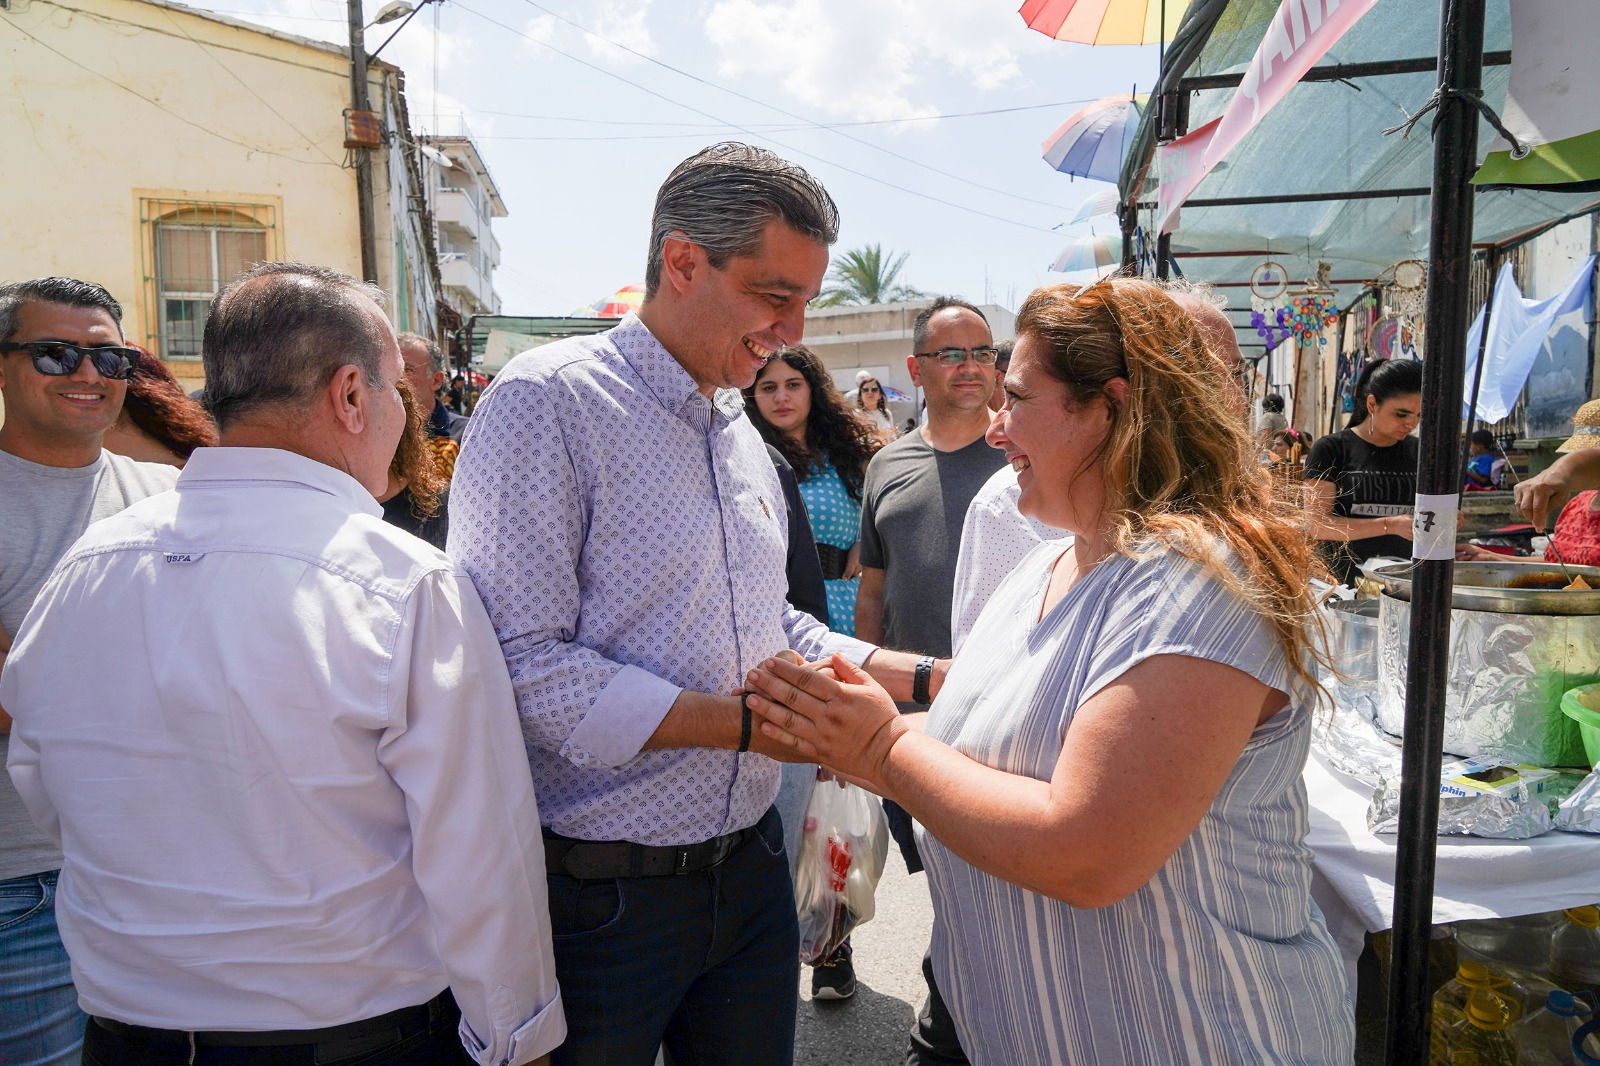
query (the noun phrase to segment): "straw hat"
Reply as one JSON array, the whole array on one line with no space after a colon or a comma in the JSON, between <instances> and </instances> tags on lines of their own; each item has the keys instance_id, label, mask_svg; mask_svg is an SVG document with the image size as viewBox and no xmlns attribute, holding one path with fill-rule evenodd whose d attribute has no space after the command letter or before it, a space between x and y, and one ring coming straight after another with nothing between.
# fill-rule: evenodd
<instances>
[{"instance_id":1,"label":"straw hat","mask_svg":"<svg viewBox=\"0 0 1600 1066\"><path fill-rule=\"evenodd\" d=\"M1574 433L1557 448L1557 452L1563 453L1600 447L1600 399L1587 401L1578 409L1573 418Z\"/></svg>"}]
</instances>

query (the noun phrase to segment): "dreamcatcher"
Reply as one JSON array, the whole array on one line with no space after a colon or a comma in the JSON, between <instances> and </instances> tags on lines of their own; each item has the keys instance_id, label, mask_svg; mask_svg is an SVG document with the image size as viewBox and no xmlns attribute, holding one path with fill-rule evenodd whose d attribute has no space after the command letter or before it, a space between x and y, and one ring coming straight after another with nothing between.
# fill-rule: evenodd
<instances>
[{"instance_id":1,"label":"dreamcatcher","mask_svg":"<svg viewBox=\"0 0 1600 1066\"><path fill-rule=\"evenodd\" d=\"M1373 358L1421 358L1422 346L1421 328L1426 299L1426 265L1422 260L1408 259L1397 263L1381 274L1374 284L1383 288L1385 313L1369 330L1367 348Z\"/></svg>"},{"instance_id":2,"label":"dreamcatcher","mask_svg":"<svg viewBox=\"0 0 1600 1066\"><path fill-rule=\"evenodd\" d=\"M1280 263L1269 260L1257 266L1251 274L1250 285L1252 307L1251 324L1258 336L1262 337L1269 352L1291 335L1290 309L1282 302L1288 288L1288 273Z\"/></svg>"},{"instance_id":3,"label":"dreamcatcher","mask_svg":"<svg viewBox=\"0 0 1600 1066\"><path fill-rule=\"evenodd\" d=\"M1325 346L1327 342L1325 330L1338 321L1336 293L1328 281L1329 264L1318 262L1316 277L1303 288L1290 296L1288 307L1288 329L1300 344L1310 344L1314 338L1319 345Z\"/></svg>"}]
</instances>

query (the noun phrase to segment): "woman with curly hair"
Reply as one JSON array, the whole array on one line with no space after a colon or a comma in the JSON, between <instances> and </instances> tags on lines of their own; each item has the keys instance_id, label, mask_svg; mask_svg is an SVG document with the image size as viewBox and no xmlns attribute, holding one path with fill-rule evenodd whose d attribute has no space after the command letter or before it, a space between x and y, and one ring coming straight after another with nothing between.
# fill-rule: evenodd
<instances>
[{"instance_id":1,"label":"woman with curly hair","mask_svg":"<svg viewBox=\"0 0 1600 1066\"><path fill-rule=\"evenodd\" d=\"M103 439L103 447L107 450L139 461L169 464L181 468L196 448L216 446L218 439L215 423L202 405L186 393L168 368L148 350L129 344L141 354L128 380L122 411Z\"/></svg>"},{"instance_id":2,"label":"woman with curly hair","mask_svg":"<svg viewBox=\"0 0 1600 1066\"><path fill-rule=\"evenodd\" d=\"M765 735L903 805L915 818L934 905L932 967L972 1064L1349 1064L1355 1033L1340 955L1310 894L1312 870L1304 770L1322 652L1311 576L1322 571L1296 511L1273 506L1227 377L1188 312L1156 286L1138 279L1109 279L1083 289L1064 284L1034 291L1020 309L1004 407L987 434L1018 473L1020 512L1073 535L1040 545L1014 569L987 603L924 716L902 714L872 678L838 656L823 670L770 660L744 680Z\"/></svg>"},{"instance_id":3,"label":"woman with curly hair","mask_svg":"<svg viewBox=\"0 0 1600 1066\"><path fill-rule=\"evenodd\" d=\"M882 444L864 413L853 410L833 384L820 359L805 346L786 346L775 353L746 392L749 416L768 444L778 448L795 472L817 544L826 584L829 629L853 636L859 568L857 542L859 536L862 486L867 463Z\"/></svg>"}]
</instances>

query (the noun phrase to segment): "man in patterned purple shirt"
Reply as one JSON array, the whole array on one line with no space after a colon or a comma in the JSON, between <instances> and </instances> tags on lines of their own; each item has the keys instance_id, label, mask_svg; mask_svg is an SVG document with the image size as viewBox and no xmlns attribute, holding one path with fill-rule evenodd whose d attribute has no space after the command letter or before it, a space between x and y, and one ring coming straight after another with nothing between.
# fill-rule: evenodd
<instances>
[{"instance_id":1,"label":"man in patterned purple shirt","mask_svg":"<svg viewBox=\"0 0 1600 1066\"><path fill-rule=\"evenodd\" d=\"M657 193L642 310L603 335L561 341L517 356L497 377L476 408L453 479L449 551L473 577L497 630L514 684L545 830L555 955L570 1031L554 1063L649 1065L664 1042L678 1066L787 1064L792 1056L798 977L798 936L781 826L772 806L786 749L765 738L736 693L750 669L786 647L814 661L838 652L908 699L919 661L832 633L785 602L786 514L778 478L740 397L775 348L801 340L805 305L818 291L837 230L837 208L807 172L760 148L720 143L679 164Z\"/></svg>"}]
</instances>

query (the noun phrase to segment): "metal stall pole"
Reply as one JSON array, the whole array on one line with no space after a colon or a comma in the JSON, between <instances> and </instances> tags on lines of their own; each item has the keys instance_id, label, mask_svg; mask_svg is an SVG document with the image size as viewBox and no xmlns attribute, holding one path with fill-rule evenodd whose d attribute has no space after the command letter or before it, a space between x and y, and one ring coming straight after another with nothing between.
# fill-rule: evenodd
<instances>
[{"instance_id":1,"label":"metal stall pole","mask_svg":"<svg viewBox=\"0 0 1600 1066\"><path fill-rule=\"evenodd\" d=\"M1413 574L1394 906L1394 938L1388 1006L1385 1061L1390 1066L1413 1066L1428 1059L1431 1009L1428 968L1434 881L1454 544L1459 485L1457 437L1463 386L1473 203L1468 179L1476 163L1479 115L1467 98L1481 87L1485 0L1442 0L1437 119L1434 129L1428 284L1425 323L1431 349L1424 364L1423 411L1414 552L1419 560Z\"/></svg>"},{"instance_id":2,"label":"metal stall pole","mask_svg":"<svg viewBox=\"0 0 1600 1066\"><path fill-rule=\"evenodd\" d=\"M1490 246L1487 251L1486 262L1487 290L1484 318L1476 359L1475 373L1470 401L1466 414L1465 436L1470 437L1478 422L1476 413L1484 370L1484 362L1492 319L1496 282L1501 260L1500 246ZM1469 447L1470 443L1463 446L1463 464Z\"/></svg>"}]
</instances>

